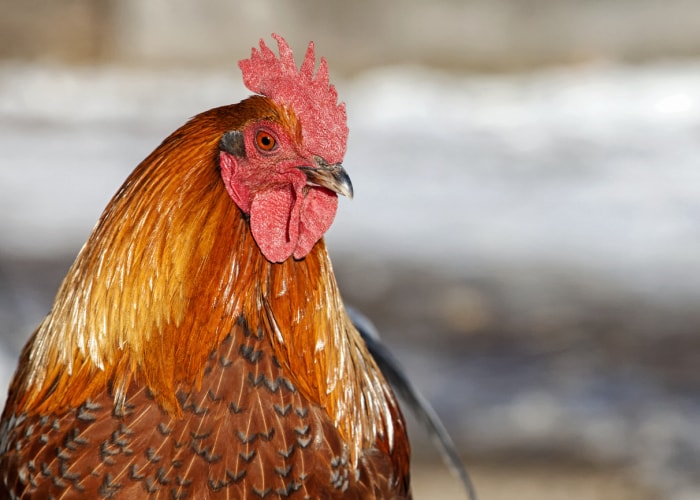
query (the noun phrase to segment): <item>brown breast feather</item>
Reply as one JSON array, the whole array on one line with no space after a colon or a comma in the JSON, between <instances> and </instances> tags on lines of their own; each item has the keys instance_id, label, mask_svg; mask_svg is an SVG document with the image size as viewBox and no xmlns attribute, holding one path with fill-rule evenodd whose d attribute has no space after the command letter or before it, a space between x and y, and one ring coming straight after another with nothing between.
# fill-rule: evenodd
<instances>
[{"instance_id":1,"label":"brown breast feather","mask_svg":"<svg viewBox=\"0 0 700 500\"><path fill-rule=\"evenodd\" d=\"M346 445L323 409L304 398L284 374L264 333L251 331L241 317L229 335L209 358L199 390L177 393L185 415L181 418L172 418L162 411L144 388L132 384L123 416L113 415L113 398L106 392L63 415L4 415L0 433L6 437L0 445L1 498L363 498L407 498L409 493L402 490L409 481L392 464L391 458L378 448L364 451L356 469L351 463Z\"/></svg>"}]
</instances>

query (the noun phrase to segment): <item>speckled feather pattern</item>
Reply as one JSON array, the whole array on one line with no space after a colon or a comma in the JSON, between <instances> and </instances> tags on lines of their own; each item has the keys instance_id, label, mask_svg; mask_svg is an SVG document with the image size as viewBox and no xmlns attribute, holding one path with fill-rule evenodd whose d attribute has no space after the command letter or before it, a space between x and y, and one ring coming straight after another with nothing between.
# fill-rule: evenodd
<instances>
[{"instance_id":1,"label":"speckled feather pattern","mask_svg":"<svg viewBox=\"0 0 700 500\"><path fill-rule=\"evenodd\" d=\"M179 390L178 399L183 410L183 418L172 418L162 411L145 388L133 386L129 393L123 417L113 415L113 400L106 394L86 402L64 415L14 415L3 422L4 445L10 450L0 450L0 475L8 498L232 498L400 498L406 494L402 481L386 455L377 450L366 450L355 469L349 459L347 447L325 412L303 396L285 374L275 356L265 333L251 331L241 316L233 330L207 360L201 389L188 393Z\"/></svg>"}]
</instances>

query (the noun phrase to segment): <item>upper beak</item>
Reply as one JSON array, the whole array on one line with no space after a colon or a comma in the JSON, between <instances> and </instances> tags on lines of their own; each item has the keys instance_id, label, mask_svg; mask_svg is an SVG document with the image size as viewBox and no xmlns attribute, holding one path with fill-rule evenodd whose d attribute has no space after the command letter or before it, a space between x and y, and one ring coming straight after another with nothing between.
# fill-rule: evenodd
<instances>
[{"instance_id":1,"label":"upper beak","mask_svg":"<svg viewBox=\"0 0 700 500\"><path fill-rule=\"evenodd\" d=\"M315 160L316 166L302 166L298 168L306 175L307 181L311 184L324 187L334 192L345 196L351 199L353 198L353 187L349 176L341 164L328 164L322 159L316 156Z\"/></svg>"}]
</instances>

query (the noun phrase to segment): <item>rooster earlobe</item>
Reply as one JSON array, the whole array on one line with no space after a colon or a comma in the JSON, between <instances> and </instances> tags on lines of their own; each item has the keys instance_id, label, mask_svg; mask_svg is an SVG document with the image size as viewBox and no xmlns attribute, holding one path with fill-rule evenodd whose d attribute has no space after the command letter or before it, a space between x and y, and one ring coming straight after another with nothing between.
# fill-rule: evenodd
<instances>
[{"instance_id":1,"label":"rooster earlobe","mask_svg":"<svg viewBox=\"0 0 700 500\"><path fill-rule=\"evenodd\" d=\"M223 135L219 143L219 149L239 158L245 158L246 154L243 133L238 130L232 130L223 134Z\"/></svg>"}]
</instances>

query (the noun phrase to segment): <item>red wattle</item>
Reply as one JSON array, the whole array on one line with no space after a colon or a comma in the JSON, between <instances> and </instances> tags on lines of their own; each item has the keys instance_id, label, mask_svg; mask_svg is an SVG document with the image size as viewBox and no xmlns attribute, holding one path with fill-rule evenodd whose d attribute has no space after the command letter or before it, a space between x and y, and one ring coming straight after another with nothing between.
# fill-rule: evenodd
<instances>
[{"instance_id":1,"label":"red wattle","mask_svg":"<svg viewBox=\"0 0 700 500\"><path fill-rule=\"evenodd\" d=\"M250 224L252 233L263 255L272 262L282 262L291 256L300 259L306 256L331 225L337 208L337 195L328 190L320 188L311 188L305 196L302 192L295 193L291 186L286 189L278 189L257 193L253 198L250 213Z\"/></svg>"},{"instance_id":2,"label":"red wattle","mask_svg":"<svg viewBox=\"0 0 700 500\"><path fill-rule=\"evenodd\" d=\"M299 232L299 214L302 204L294 202L296 197L290 185L288 189L278 189L257 193L253 198L250 211L250 225L252 233L260 249L267 259L273 262L281 262L287 259L293 252L297 244Z\"/></svg>"},{"instance_id":3,"label":"red wattle","mask_svg":"<svg viewBox=\"0 0 700 500\"><path fill-rule=\"evenodd\" d=\"M316 243L330 227L334 219L338 203L338 199L336 194L324 188L311 188L308 193L303 199L303 207L301 212L301 216L298 242L293 254L295 258L300 259L307 255Z\"/></svg>"}]
</instances>

